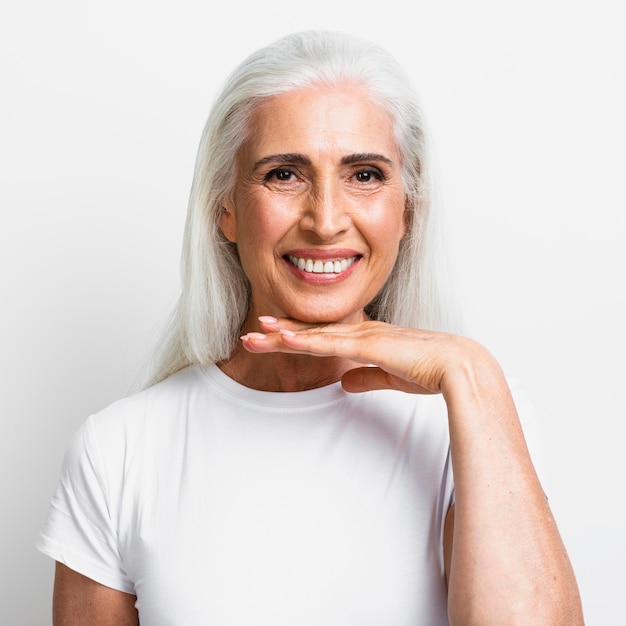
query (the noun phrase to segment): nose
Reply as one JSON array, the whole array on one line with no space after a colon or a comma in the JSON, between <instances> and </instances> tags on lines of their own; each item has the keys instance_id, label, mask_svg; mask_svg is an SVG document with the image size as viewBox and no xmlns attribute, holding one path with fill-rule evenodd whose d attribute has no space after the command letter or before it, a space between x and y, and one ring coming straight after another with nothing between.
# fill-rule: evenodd
<instances>
[{"instance_id":1,"label":"nose","mask_svg":"<svg viewBox=\"0 0 626 626\"><path fill-rule=\"evenodd\" d=\"M342 195L339 183L334 181L325 181L324 183L314 186L310 195L306 198L301 220L301 228L313 234L321 242L330 242L334 240L348 229L350 224L350 219L347 209L347 198Z\"/></svg>"}]
</instances>

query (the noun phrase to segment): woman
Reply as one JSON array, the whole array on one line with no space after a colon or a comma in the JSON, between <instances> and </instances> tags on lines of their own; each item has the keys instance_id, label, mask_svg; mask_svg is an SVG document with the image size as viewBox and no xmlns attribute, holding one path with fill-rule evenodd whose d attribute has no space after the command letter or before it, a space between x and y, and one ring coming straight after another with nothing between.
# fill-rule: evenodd
<instances>
[{"instance_id":1,"label":"woman","mask_svg":"<svg viewBox=\"0 0 626 626\"><path fill-rule=\"evenodd\" d=\"M289 36L252 55L233 73L213 107L199 149L185 236L182 296L163 350L152 387L91 417L74 438L39 546L57 561L54 600L55 624L317 624L580 624L583 617L574 576L528 452L512 396L497 362L481 345L458 335L442 280L444 272L432 202L423 120L404 76L385 51L338 34L312 32Z\"/></svg>"}]
</instances>

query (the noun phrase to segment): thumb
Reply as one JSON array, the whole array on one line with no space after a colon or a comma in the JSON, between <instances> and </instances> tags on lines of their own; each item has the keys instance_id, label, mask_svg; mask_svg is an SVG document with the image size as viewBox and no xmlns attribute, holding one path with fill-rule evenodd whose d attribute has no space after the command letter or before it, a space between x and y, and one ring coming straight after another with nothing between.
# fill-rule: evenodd
<instances>
[{"instance_id":1,"label":"thumb","mask_svg":"<svg viewBox=\"0 0 626 626\"><path fill-rule=\"evenodd\" d=\"M429 394L431 392L415 384L389 373L378 367L357 367L346 372L341 379L342 386L344 390L352 393L357 393L375 390L390 389L413 393Z\"/></svg>"},{"instance_id":2,"label":"thumb","mask_svg":"<svg viewBox=\"0 0 626 626\"><path fill-rule=\"evenodd\" d=\"M385 379L387 374L378 367L359 367L351 369L344 373L341 380L342 386L347 392L358 393L376 389L386 389L390 388L388 383Z\"/></svg>"}]
</instances>

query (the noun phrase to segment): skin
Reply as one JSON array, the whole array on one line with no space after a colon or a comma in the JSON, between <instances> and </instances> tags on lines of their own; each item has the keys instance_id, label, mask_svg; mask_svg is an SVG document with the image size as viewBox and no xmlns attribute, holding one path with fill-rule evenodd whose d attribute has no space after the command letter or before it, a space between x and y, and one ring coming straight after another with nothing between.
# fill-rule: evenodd
<instances>
[{"instance_id":1,"label":"skin","mask_svg":"<svg viewBox=\"0 0 626 626\"><path fill-rule=\"evenodd\" d=\"M56 563L53 604L53 626L135 626L139 624L138 614L135 608L135 596L115 590L100 584L72 570L61 563Z\"/></svg>"},{"instance_id":2,"label":"skin","mask_svg":"<svg viewBox=\"0 0 626 626\"><path fill-rule=\"evenodd\" d=\"M250 140L237 156L238 183L232 197L225 200L220 225L225 236L237 245L242 264L252 286L252 299L239 350L219 366L231 377L252 388L276 391L298 391L340 380L347 391L357 393L375 389L396 389L408 393L441 394L447 404L456 499L446 518L443 549L448 582L450 623L454 625L487 624L579 625L584 622L575 578L557 528L529 456L511 394L498 363L484 347L465 337L397 327L367 319L363 308L380 289L393 266L405 228L405 200L400 177L401 156L394 142L391 119L353 87L344 89L296 91L270 99L252 118ZM104 587L60 565L55 586L55 624L138 624L133 597ZM347 255L358 259L345 274L317 276L298 270L285 258L285 254L325 259Z\"/></svg>"},{"instance_id":3,"label":"skin","mask_svg":"<svg viewBox=\"0 0 626 626\"><path fill-rule=\"evenodd\" d=\"M252 334L244 339L247 350L254 353L279 352L340 358L344 355L363 364L372 364L377 367L360 367L347 371L342 378L343 388L354 393L377 389L396 389L411 393L441 393L447 403L455 484L456 503L447 516L444 538L444 549L449 598L448 603L450 624L501 624L576 625L584 622L575 578L556 525L530 460L514 404L502 372L494 358L480 345L463 337L395 327L378 322L306 328L292 320L279 319L262 323L265 335Z\"/></svg>"},{"instance_id":4,"label":"skin","mask_svg":"<svg viewBox=\"0 0 626 626\"><path fill-rule=\"evenodd\" d=\"M405 229L405 198L401 175L401 156L393 138L391 118L356 90L299 90L268 101L251 120L251 138L237 156L238 182L231 198L225 201L220 225L225 236L237 245L241 263L252 287L251 304L244 332L259 330L258 315L287 317L315 324L330 322L359 322L367 319L362 309L372 300L392 270ZM275 354L253 359L242 349L221 367L235 380L265 390L283 391L311 389L336 380L355 364L346 359L295 358L291 355ZM284 255L290 254L322 261L358 256L346 275L320 275L297 271Z\"/></svg>"}]
</instances>

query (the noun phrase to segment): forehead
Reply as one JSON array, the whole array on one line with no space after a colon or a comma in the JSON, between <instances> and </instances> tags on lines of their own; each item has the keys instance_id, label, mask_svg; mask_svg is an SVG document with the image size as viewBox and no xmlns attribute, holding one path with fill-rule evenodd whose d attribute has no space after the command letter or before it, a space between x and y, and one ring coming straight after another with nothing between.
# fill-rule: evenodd
<instances>
[{"instance_id":1,"label":"forehead","mask_svg":"<svg viewBox=\"0 0 626 626\"><path fill-rule=\"evenodd\" d=\"M341 87L313 87L300 89L267 98L254 110L249 121L248 138L243 150L250 156L258 157L266 154L309 151L316 152L335 151L348 153L367 152L386 154L395 160L398 152L395 139L393 119L390 114L371 97L363 88L351 86Z\"/></svg>"}]
</instances>

